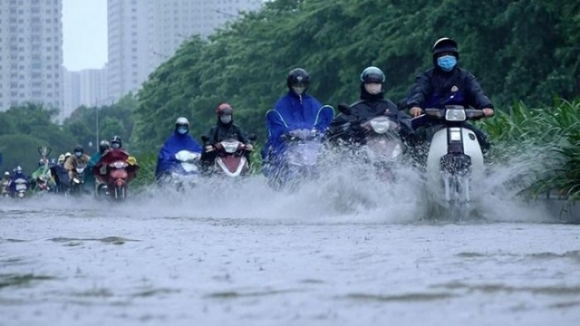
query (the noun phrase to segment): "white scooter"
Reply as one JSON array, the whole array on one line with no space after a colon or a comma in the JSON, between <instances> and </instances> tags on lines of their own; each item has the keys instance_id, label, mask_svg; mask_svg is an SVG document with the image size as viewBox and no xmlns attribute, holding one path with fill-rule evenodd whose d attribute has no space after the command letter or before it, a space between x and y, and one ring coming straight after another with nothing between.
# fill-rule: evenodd
<instances>
[{"instance_id":1,"label":"white scooter","mask_svg":"<svg viewBox=\"0 0 580 326\"><path fill-rule=\"evenodd\" d=\"M199 175L198 166L198 162L200 158L200 154L186 150L181 150L175 154L175 158L179 163L178 167L174 170L169 172L164 176L163 181L164 184L173 184L177 190L182 190L186 186L193 187L197 183Z\"/></svg>"},{"instance_id":2,"label":"white scooter","mask_svg":"<svg viewBox=\"0 0 580 326\"><path fill-rule=\"evenodd\" d=\"M230 139L224 140L215 145L217 154L215 160L215 170L219 173L231 177L237 177L245 175L249 172L249 165L244 153L246 149L246 145L239 141L234 139Z\"/></svg>"},{"instance_id":3,"label":"white scooter","mask_svg":"<svg viewBox=\"0 0 580 326\"><path fill-rule=\"evenodd\" d=\"M446 106L444 110L438 109L425 109L425 115L442 121L443 128L435 132L432 138L427 158L426 171L427 186L431 194L437 202L443 201L447 207L452 209L452 217L463 218L465 214L469 213L469 205L472 200L472 191L475 185L480 184L484 177L485 166L481 147L474 132L463 126L465 121L481 119L484 115L482 110L466 109L461 106Z\"/></svg>"}]
</instances>

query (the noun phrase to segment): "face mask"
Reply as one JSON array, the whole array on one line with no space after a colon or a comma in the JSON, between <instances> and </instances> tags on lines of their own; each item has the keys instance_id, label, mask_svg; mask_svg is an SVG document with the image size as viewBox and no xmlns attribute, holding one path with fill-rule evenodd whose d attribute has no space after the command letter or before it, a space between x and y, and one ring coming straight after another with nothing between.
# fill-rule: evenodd
<instances>
[{"instance_id":1,"label":"face mask","mask_svg":"<svg viewBox=\"0 0 580 326\"><path fill-rule=\"evenodd\" d=\"M372 83L368 84L364 84L365 89L369 94L374 95L378 94L381 92L382 86L383 85L375 83Z\"/></svg>"},{"instance_id":2,"label":"face mask","mask_svg":"<svg viewBox=\"0 0 580 326\"><path fill-rule=\"evenodd\" d=\"M82 156L83 152L81 152L77 151L76 153L75 151L75 155L78 159L79 158Z\"/></svg>"},{"instance_id":3,"label":"face mask","mask_svg":"<svg viewBox=\"0 0 580 326\"><path fill-rule=\"evenodd\" d=\"M220 121L225 124L227 124L231 122L232 118L232 116L230 115L224 115L220 117Z\"/></svg>"},{"instance_id":4,"label":"face mask","mask_svg":"<svg viewBox=\"0 0 580 326\"><path fill-rule=\"evenodd\" d=\"M305 89L305 87L292 87L293 91L298 95L302 95L304 93Z\"/></svg>"},{"instance_id":5,"label":"face mask","mask_svg":"<svg viewBox=\"0 0 580 326\"><path fill-rule=\"evenodd\" d=\"M177 130L178 133L184 135L182 134L186 134L188 132L188 128L184 127L178 127Z\"/></svg>"},{"instance_id":6,"label":"face mask","mask_svg":"<svg viewBox=\"0 0 580 326\"><path fill-rule=\"evenodd\" d=\"M112 148L116 149L120 148L120 144L116 143L112 143L111 146Z\"/></svg>"},{"instance_id":7,"label":"face mask","mask_svg":"<svg viewBox=\"0 0 580 326\"><path fill-rule=\"evenodd\" d=\"M444 71L448 72L452 70L455 66L457 64L457 60L454 56L450 55L447 55L437 58L437 63L440 68Z\"/></svg>"}]
</instances>

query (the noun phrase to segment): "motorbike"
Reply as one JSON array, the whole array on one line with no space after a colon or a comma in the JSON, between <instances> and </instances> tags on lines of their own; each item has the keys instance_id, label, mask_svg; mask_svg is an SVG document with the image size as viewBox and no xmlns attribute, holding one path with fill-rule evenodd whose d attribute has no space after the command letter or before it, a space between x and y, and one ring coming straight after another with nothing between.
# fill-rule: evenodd
<instances>
[{"instance_id":1,"label":"motorbike","mask_svg":"<svg viewBox=\"0 0 580 326\"><path fill-rule=\"evenodd\" d=\"M28 182L26 179L22 178L18 178L12 181L13 184L14 182L14 191L12 195L14 197L19 198L25 198L28 190Z\"/></svg>"},{"instance_id":2,"label":"motorbike","mask_svg":"<svg viewBox=\"0 0 580 326\"><path fill-rule=\"evenodd\" d=\"M10 197L10 191L9 187L10 183L10 180L5 180L7 181L2 181L1 185L0 183L1 191L1 196L4 197Z\"/></svg>"},{"instance_id":3,"label":"motorbike","mask_svg":"<svg viewBox=\"0 0 580 326\"><path fill-rule=\"evenodd\" d=\"M214 145L215 157L213 164L213 167L210 168L210 172L231 177L236 177L248 175L250 169L248 160L245 152L249 150L244 143L241 142L236 139L226 139L219 142ZM208 140L207 136L202 136L202 140L205 144ZM249 135L249 140L254 140L257 138L253 135Z\"/></svg>"},{"instance_id":4,"label":"motorbike","mask_svg":"<svg viewBox=\"0 0 580 326\"><path fill-rule=\"evenodd\" d=\"M50 192L55 190L53 177L52 176L51 168L49 163L48 156L52 151L50 147L43 146L38 148L38 152L41 157L38 168L32 175L32 188L37 191L42 192Z\"/></svg>"},{"instance_id":5,"label":"motorbike","mask_svg":"<svg viewBox=\"0 0 580 326\"><path fill-rule=\"evenodd\" d=\"M132 165L128 163L129 156L125 151L118 149L114 149L106 152L97 164L94 166L92 171L99 183L97 187L97 197L104 197L109 198L114 201L122 201L127 198L128 186L129 181L133 179L136 175L136 173L139 168L136 164Z\"/></svg>"},{"instance_id":6,"label":"motorbike","mask_svg":"<svg viewBox=\"0 0 580 326\"><path fill-rule=\"evenodd\" d=\"M383 115L366 117L362 119L356 118L337 127L339 129L333 131L329 137L330 142L335 137L343 137L356 139L357 145L355 151L356 156L362 158L365 163L370 163L375 169L375 175L386 181L394 181L395 177L394 169L396 164L402 160L405 147L400 136L401 125L388 116ZM351 116L352 114L348 106L339 105L339 111L347 116Z\"/></svg>"},{"instance_id":7,"label":"motorbike","mask_svg":"<svg viewBox=\"0 0 580 326\"><path fill-rule=\"evenodd\" d=\"M198 163L201 156L199 153L186 150L181 150L174 155L178 163L173 170L165 172L163 176L160 179L160 183L164 185L172 185L179 191L183 190L186 187L193 187L198 183L199 173Z\"/></svg>"},{"instance_id":8,"label":"motorbike","mask_svg":"<svg viewBox=\"0 0 580 326\"><path fill-rule=\"evenodd\" d=\"M69 193L72 194L79 194L83 192L84 190L85 172L87 165L87 163L83 162L78 162L76 166L73 171L73 177L70 181Z\"/></svg>"},{"instance_id":9,"label":"motorbike","mask_svg":"<svg viewBox=\"0 0 580 326\"><path fill-rule=\"evenodd\" d=\"M319 174L318 167L320 155L323 146L322 142L323 134L315 130L300 129L291 131L281 136L281 138L285 145L285 150L277 159L277 163L268 176L268 184L275 189L280 189L284 187L288 187L293 190L299 185L302 180L317 178Z\"/></svg>"},{"instance_id":10,"label":"motorbike","mask_svg":"<svg viewBox=\"0 0 580 326\"><path fill-rule=\"evenodd\" d=\"M475 134L472 130L465 128L464 123L469 120L476 120L484 117L483 110L467 109L462 106L448 105L445 109L431 108L425 109L425 116L439 121L438 129L433 132L427 156L425 171L428 189L437 202L442 200L446 208L450 208L452 216L461 218L469 213L472 200L471 192L477 184L483 180L485 168L482 150Z\"/></svg>"}]
</instances>

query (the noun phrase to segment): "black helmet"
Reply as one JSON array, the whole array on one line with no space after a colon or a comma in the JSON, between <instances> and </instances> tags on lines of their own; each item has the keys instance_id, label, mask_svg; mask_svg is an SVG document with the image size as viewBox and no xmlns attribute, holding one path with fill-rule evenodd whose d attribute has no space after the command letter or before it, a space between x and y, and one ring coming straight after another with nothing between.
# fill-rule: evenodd
<instances>
[{"instance_id":1,"label":"black helmet","mask_svg":"<svg viewBox=\"0 0 580 326\"><path fill-rule=\"evenodd\" d=\"M445 37L437 40L434 44L432 48L433 56L435 60L438 56L439 56L444 53L449 53L453 54L458 60L459 56L458 47L457 42L449 38Z\"/></svg>"},{"instance_id":2,"label":"black helmet","mask_svg":"<svg viewBox=\"0 0 580 326\"><path fill-rule=\"evenodd\" d=\"M112 139L110 143L112 148L121 148L122 146L122 141L120 136L115 135Z\"/></svg>"},{"instance_id":3,"label":"black helmet","mask_svg":"<svg viewBox=\"0 0 580 326\"><path fill-rule=\"evenodd\" d=\"M362 83L381 83L381 84L385 82L385 76L381 69L378 68L374 66L371 66L364 69L360 76L360 79Z\"/></svg>"},{"instance_id":4,"label":"black helmet","mask_svg":"<svg viewBox=\"0 0 580 326\"><path fill-rule=\"evenodd\" d=\"M74 152L79 152L84 153L84 148L80 145L78 145L74 147Z\"/></svg>"},{"instance_id":5,"label":"black helmet","mask_svg":"<svg viewBox=\"0 0 580 326\"><path fill-rule=\"evenodd\" d=\"M309 85L310 77L306 70L305 70L301 68L295 68L290 71L287 77L287 85L290 90L292 86L303 86L307 89Z\"/></svg>"},{"instance_id":6,"label":"black helmet","mask_svg":"<svg viewBox=\"0 0 580 326\"><path fill-rule=\"evenodd\" d=\"M104 140L102 140L99 145L99 151L101 154L103 153L110 148L110 143L108 141Z\"/></svg>"}]
</instances>

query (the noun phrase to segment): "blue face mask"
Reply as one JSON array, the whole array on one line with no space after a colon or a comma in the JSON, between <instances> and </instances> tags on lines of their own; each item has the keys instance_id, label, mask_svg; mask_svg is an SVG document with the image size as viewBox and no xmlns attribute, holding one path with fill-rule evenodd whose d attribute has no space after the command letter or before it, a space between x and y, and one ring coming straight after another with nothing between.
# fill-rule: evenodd
<instances>
[{"instance_id":1,"label":"blue face mask","mask_svg":"<svg viewBox=\"0 0 580 326\"><path fill-rule=\"evenodd\" d=\"M185 127L178 127L177 130L178 133L184 135L182 134L186 134L188 131L189 130Z\"/></svg>"},{"instance_id":2,"label":"blue face mask","mask_svg":"<svg viewBox=\"0 0 580 326\"><path fill-rule=\"evenodd\" d=\"M449 55L445 55L438 58L437 59L437 63L440 68L444 71L448 72L452 70L456 65L458 60L454 57L456 56Z\"/></svg>"},{"instance_id":3,"label":"blue face mask","mask_svg":"<svg viewBox=\"0 0 580 326\"><path fill-rule=\"evenodd\" d=\"M77 151L76 150L75 155L78 159L79 158L82 156L83 152Z\"/></svg>"}]
</instances>

